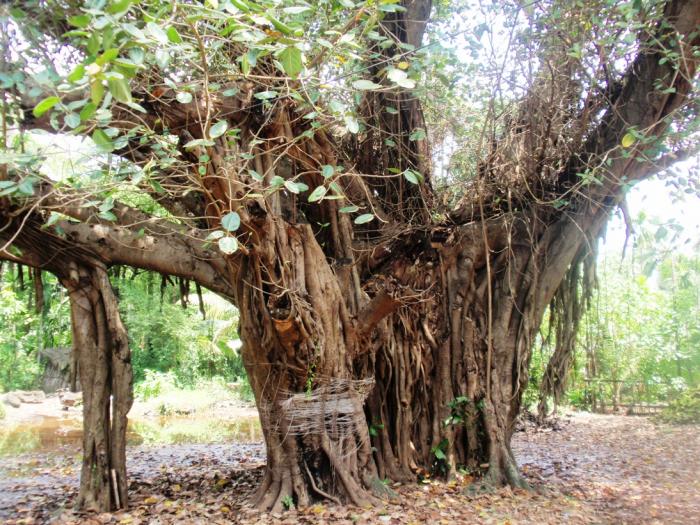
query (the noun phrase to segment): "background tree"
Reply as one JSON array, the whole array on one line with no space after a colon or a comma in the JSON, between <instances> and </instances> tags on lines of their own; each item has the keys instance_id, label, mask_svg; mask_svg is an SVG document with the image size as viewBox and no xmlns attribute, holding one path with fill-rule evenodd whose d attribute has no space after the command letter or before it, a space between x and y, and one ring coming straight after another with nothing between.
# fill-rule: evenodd
<instances>
[{"instance_id":1,"label":"background tree","mask_svg":"<svg viewBox=\"0 0 700 525\"><path fill-rule=\"evenodd\" d=\"M662 222L657 219L650 219L643 213L634 220L634 244L627 249L626 258L620 259L621 253L609 246L599 262L598 288L591 293L589 310L582 316L580 332L571 353L567 355L568 365L561 370L562 381L555 385L561 389L553 393L551 384L535 381L540 390L539 408L542 415L546 414L548 396L556 394L555 403L561 400L597 410L618 409L620 404L665 403L676 398L680 393L697 387L700 362L697 350L698 327L697 258L694 254L697 242L692 233L673 220ZM535 361L534 379L543 376L557 360L558 345L552 345L556 337L553 333L545 337L544 351Z\"/></svg>"},{"instance_id":2,"label":"background tree","mask_svg":"<svg viewBox=\"0 0 700 525\"><path fill-rule=\"evenodd\" d=\"M118 471L117 488L109 491L110 477L82 477L82 501L102 508L125 502L122 430L129 403L127 353L102 266L122 263L194 281L229 298L239 308L242 355L259 411L266 440L268 467L256 504L278 510L289 497L302 506L316 496L365 504L384 494L380 478L411 479L413 467L437 464L449 475L459 465L488 465L484 481L524 486L509 444L527 378L532 343L545 310L567 275L587 259L596 237L629 186L692 151L696 109L694 96L700 5L686 0L585 3L573 10L567 1L488 8L498 32L508 35L511 46L484 64L492 96L481 102L471 153L459 157L474 164L461 167L457 190L443 199L436 195L421 99L430 95L420 81L431 65L431 43L424 40L432 3L428 0L356 2L345 0L314 3L226 1L197 4L154 2L25 2L4 17L3 107L6 166L2 175L3 257L54 271L70 289L73 304L80 306L84 294L100 299L85 311L108 318L112 346L93 341L74 312L74 342L83 360L105 356L116 407L114 453L107 468ZM25 149L25 131L31 128L90 137L104 155L93 161L94 169L55 180L41 174L41 157ZM88 427L103 409L86 402ZM64 273L71 259L82 281ZM100 383L98 399L109 398L110 387Z\"/></svg>"}]
</instances>

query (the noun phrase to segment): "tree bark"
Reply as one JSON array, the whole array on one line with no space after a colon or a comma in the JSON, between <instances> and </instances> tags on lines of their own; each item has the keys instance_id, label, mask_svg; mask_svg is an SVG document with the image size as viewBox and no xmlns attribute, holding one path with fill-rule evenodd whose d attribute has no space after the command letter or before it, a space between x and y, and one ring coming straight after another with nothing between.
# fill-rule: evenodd
<instances>
[{"instance_id":1,"label":"tree bark","mask_svg":"<svg viewBox=\"0 0 700 525\"><path fill-rule=\"evenodd\" d=\"M237 301L240 312L240 333L243 343L242 356L255 397L265 437L268 463L266 477L255 501L260 508L278 511L291 501L299 506L318 498L342 499L363 506L374 500L371 491L378 486L362 407L368 388L372 383L354 375L353 358L358 352L356 330L336 275L331 268L309 225L291 225L268 219L253 256L244 258L236 269Z\"/></svg>"},{"instance_id":2,"label":"tree bark","mask_svg":"<svg viewBox=\"0 0 700 525\"><path fill-rule=\"evenodd\" d=\"M126 442L127 414L132 404L132 371L126 331L120 320L117 302L105 269L100 266L87 266L72 263L67 274L59 279L69 292L73 335L73 350L77 357L83 396L83 454L79 494L76 506L89 510L104 511L126 508L128 503L126 461Z\"/></svg>"}]
</instances>

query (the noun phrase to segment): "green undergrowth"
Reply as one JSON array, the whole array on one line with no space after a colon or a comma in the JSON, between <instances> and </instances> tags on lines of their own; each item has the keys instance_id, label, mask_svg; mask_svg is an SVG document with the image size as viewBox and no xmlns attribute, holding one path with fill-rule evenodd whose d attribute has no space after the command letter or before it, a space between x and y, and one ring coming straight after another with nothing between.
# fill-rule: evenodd
<instances>
[{"instance_id":1,"label":"green undergrowth","mask_svg":"<svg viewBox=\"0 0 700 525\"><path fill-rule=\"evenodd\" d=\"M679 424L696 424L700 423L700 388L688 389L684 392L657 416L657 420L664 423Z\"/></svg>"},{"instance_id":2,"label":"green undergrowth","mask_svg":"<svg viewBox=\"0 0 700 525\"><path fill-rule=\"evenodd\" d=\"M225 405L240 405L252 403L253 399L251 390L247 381L227 382L222 377L216 377L209 379L201 379L190 385L182 385L173 373L146 370L145 379L136 384L134 390L139 412L151 415L168 416L187 415L205 411L214 406Z\"/></svg>"}]
</instances>

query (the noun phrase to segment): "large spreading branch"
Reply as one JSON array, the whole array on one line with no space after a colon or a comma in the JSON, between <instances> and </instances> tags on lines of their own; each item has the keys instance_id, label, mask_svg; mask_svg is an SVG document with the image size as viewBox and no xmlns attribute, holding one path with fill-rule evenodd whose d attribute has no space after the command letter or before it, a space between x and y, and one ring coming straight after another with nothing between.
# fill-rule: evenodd
<instances>
[{"instance_id":1,"label":"large spreading branch","mask_svg":"<svg viewBox=\"0 0 700 525\"><path fill-rule=\"evenodd\" d=\"M4 244L0 258L24 262L32 266L54 272L62 266L62 257L76 258L108 265L126 265L189 279L232 300L234 288L224 277L225 262L221 254L208 248L206 241L196 236L197 232L189 232L165 221L143 216L138 212L119 205L117 211L121 219L129 219L122 225L100 220L89 207L78 207L73 200L70 206L62 206L53 199L47 199L51 204L49 209L58 210L68 216L82 219L86 222L62 220L56 224L64 234L59 235L49 228L43 228L44 218L36 212L10 212L5 208L1 215L3 223L0 233L0 242ZM12 247L19 249L19 253L12 252Z\"/></svg>"}]
</instances>

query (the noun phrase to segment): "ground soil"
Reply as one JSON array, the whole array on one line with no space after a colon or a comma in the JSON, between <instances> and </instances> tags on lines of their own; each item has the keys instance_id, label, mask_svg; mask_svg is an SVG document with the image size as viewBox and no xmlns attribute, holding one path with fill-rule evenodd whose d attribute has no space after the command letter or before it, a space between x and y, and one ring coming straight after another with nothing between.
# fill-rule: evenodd
<instances>
[{"instance_id":1,"label":"ground soil","mask_svg":"<svg viewBox=\"0 0 700 525\"><path fill-rule=\"evenodd\" d=\"M429 479L413 484L391 486L397 492L394 501L370 509L324 504L273 514L260 514L246 504L262 474L264 450L261 445L172 445L155 448L133 447L128 450L131 500L129 512L97 515L80 515L69 509L77 489L77 450L67 448L48 454L31 453L12 458L0 458L0 521L7 523L38 523L207 524L212 523L275 524L315 523L440 524L482 523L505 524L672 523L700 523L700 427L655 425L646 418L578 413L559 420L553 427L537 428L531 425L514 437L513 449L533 491L503 489L493 492L478 492L478 480L467 474L452 482Z\"/></svg>"}]
</instances>

